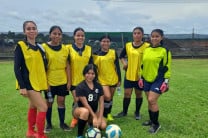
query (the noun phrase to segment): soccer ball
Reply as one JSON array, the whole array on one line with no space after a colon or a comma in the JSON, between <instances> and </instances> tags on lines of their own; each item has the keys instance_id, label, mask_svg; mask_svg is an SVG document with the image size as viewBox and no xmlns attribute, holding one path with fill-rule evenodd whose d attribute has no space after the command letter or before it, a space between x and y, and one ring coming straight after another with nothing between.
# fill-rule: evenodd
<instances>
[{"instance_id":1,"label":"soccer ball","mask_svg":"<svg viewBox=\"0 0 208 138\"><path fill-rule=\"evenodd\" d=\"M112 125L108 125L106 129L106 137L109 138L120 138L121 136L121 130L119 126L115 124L110 124Z\"/></svg>"},{"instance_id":2,"label":"soccer ball","mask_svg":"<svg viewBox=\"0 0 208 138\"><path fill-rule=\"evenodd\" d=\"M101 133L99 129L98 128L94 128L92 127L88 129L87 130L85 136L87 138L101 138Z\"/></svg>"}]
</instances>

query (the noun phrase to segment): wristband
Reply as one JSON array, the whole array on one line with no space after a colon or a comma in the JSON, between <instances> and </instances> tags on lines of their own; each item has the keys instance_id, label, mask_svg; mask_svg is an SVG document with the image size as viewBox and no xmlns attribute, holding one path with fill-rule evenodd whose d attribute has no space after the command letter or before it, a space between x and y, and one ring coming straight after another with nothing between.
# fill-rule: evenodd
<instances>
[{"instance_id":1,"label":"wristband","mask_svg":"<svg viewBox=\"0 0 208 138\"><path fill-rule=\"evenodd\" d=\"M169 81L169 79L166 79L163 81L167 84Z\"/></svg>"}]
</instances>

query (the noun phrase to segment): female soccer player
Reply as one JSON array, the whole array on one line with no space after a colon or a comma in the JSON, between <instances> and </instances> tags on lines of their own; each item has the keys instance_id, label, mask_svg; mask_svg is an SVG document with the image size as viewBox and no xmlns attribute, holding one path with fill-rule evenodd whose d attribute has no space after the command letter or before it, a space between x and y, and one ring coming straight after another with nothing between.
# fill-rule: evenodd
<instances>
[{"instance_id":1,"label":"female soccer player","mask_svg":"<svg viewBox=\"0 0 208 138\"><path fill-rule=\"evenodd\" d=\"M118 86L120 86L121 78L121 74L120 70L119 61L116 51L114 49L110 49L111 39L109 35L105 35L100 38L100 42L101 48L93 54L93 59L94 63L98 68L98 80L101 85L102 85L104 93L104 117L106 117L108 121L110 121L114 120L111 114L113 96L116 88Z\"/></svg>"},{"instance_id":2,"label":"female soccer player","mask_svg":"<svg viewBox=\"0 0 208 138\"><path fill-rule=\"evenodd\" d=\"M68 131L71 129L64 123L65 117L65 96L69 94L68 90L70 89L71 83L70 81L69 64L68 60L69 54L68 50L65 45L61 44L62 36L62 29L58 26L52 26L50 29L49 34L49 38L50 38L49 42L43 44L43 48L45 49L47 61L48 61L47 71L47 75L48 85L49 85L48 89L52 94L53 99L57 94L58 114L59 114L60 126L64 131ZM45 133L49 133L52 128L51 115L52 117L52 106L53 102L47 102L48 106L48 108L46 116L47 124L45 129ZM48 99L47 94L46 92L45 95L46 99Z\"/></svg>"},{"instance_id":3,"label":"female soccer player","mask_svg":"<svg viewBox=\"0 0 208 138\"><path fill-rule=\"evenodd\" d=\"M69 45L67 45L70 54L69 59L71 75L71 89L74 100L74 104L75 102L76 104L77 100L75 92L75 89L78 84L82 81L84 80L84 75L83 77L82 72L85 66L90 63L93 63L92 56L92 48L89 46L84 44L85 38L85 33L84 29L80 27L75 29L73 34L74 36L74 43ZM71 122L70 128L74 128L77 123L77 119L75 118L73 118Z\"/></svg>"},{"instance_id":4,"label":"female soccer player","mask_svg":"<svg viewBox=\"0 0 208 138\"><path fill-rule=\"evenodd\" d=\"M77 101L78 107L75 108L73 114L77 119L78 117L78 138L83 138L83 134L85 126L87 122L95 127L100 129L103 130L105 129L107 124L106 123L104 116L103 118L104 104L104 99L102 86L97 82L97 76L98 78L96 66L92 64L87 64L89 65L86 65L83 71L83 75L85 79L76 87L76 96L78 99L78 103Z\"/></svg>"},{"instance_id":5,"label":"female soccer player","mask_svg":"<svg viewBox=\"0 0 208 138\"><path fill-rule=\"evenodd\" d=\"M117 114L115 117L122 117L127 115L128 109L131 99L131 97L133 89L134 88L136 96L136 98L135 102L136 106L134 114L135 114L135 119L138 120L140 119L140 109L143 101L142 94L142 88L139 88L138 84L139 76L140 76L138 73L140 69L143 52L150 44L146 42L143 41L144 30L140 27L137 27L133 29L133 42L127 42L120 55L120 59L123 66L123 68L126 72L125 71L124 86L124 90L123 107L123 111ZM126 59L127 57L127 61Z\"/></svg>"},{"instance_id":6,"label":"female soccer player","mask_svg":"<svg viewBox=\"0 0 208 138\"><path fill-rule=\"evenodd\" d=\"M27 97L29 99L28 122L28 129L26 135L27 137L46 138L48 137L44 134L44 129L47 107L47 105L44 99L41 95L41 91L43 90L47 90L47 82L45 68L45 60L46 60L44 51L41 45L37 43L36 42L36 37L38 33L37 26L34 21L25 21L23 25L23 31L26 37L27 38L23 41L19 41L15 49L14 56L14 70L17 81L17 89L19 89L20 93L23 97ZM35 130L35 129L35 125L37 129L37 134Z\"/></svg>"},{"instance_id":7,"label":"female soccer player","mask_svg":"<svg viewBox=\"0 0 208 138\"><path fill-rule=\"evenodd\" d=\"M171 55L170 51L163 47L163 37L164 35L162 30L160 29L156 29L151 32L151 47L147 48L144 52L143 56L141 74L141 78L139 81L139 86L144 88L144 90L146 94L148 102L148 109L149 113L150 121L145 122L141 125L146 126L151 126L149 130L150 133L157 133L157 132L160 128L161 127L158 121L159 115L159 111L158 100L161 94L168 90L168 84L170 77L171 56Z\"/></svg>"}]
</instances>

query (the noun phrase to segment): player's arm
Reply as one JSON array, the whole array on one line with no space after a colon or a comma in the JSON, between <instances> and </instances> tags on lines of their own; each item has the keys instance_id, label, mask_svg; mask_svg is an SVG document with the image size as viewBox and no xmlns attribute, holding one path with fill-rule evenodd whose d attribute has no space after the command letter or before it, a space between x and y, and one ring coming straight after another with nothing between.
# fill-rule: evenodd
<instances>
[{"instance_id":1,"label":"player's arm","mask_svg":"<svg viewBox=\"0 0 208 138\"><path fill-rule=\"evenodd\" d=\"M99 118L101 119L103 117L104 107L104 95L102 95L101 97L100 95L99 102Z\"/></svg>"},{"instance_id":2,"label":"player's arm","mask_svg":"<svg viewBox=\"0 0 208 138\"><path fill-rule=\"evenodd\" d=\"M25 84L24 83L21 71L21 69L24 63L24 58L23 53L20 46L18 45L17 45L14 52L14 70L16 78L20 87L20 89L22 89L26 88Z\"/></svg>"},{"instance_id":3,"label":"player's arm","mask_svg":"<svg viewBox=\"0 0 208 138\"><path fill-rule=\"evenodd\" d=\"M171 70L171 62L172 58L171 53L169 50L167 50L165 58L167 60L163 60L166 62L163 62L165 69L164 68L165 72L164 77L164 81L161 86L160 89L163 94L164 92L168 91L169 87L169 85L168 85L171 73L170 74Z\"/></svg>"},{"instance_id":4,"label":"player's arm","mask_svg":"<svg viewBox=\"0 0 208 138\"><path fill-rule=\"evenodd\" d=\"M120 68L119 59L117 54L115 50L115 56L116 58L114 63L116 68L116 72L119 80L118 84L119 83L120 85L121 81L121 72Z\"/></svg>"},{"instance_id":5,"label":"player's arm","mask_svg":"<svg viewBox=\"0 0 208 138\"><path fill-rule=\"evenodd\" d=\"M172 56L170 51L168 49L167 53L168 52L166 55L167 58L165 59L167 59L165 63L163 64L166 64L167 70L164 75L165 80L166 79L169 79L171 75L171 68Z\"/></svg>"},{"instance_id":6,"label":"player's arm","mask_svg":"<svg viewBox=\"0 0 208 138\"><path fill-rule=\"evenodd\" d=\"M92 50L91 53L88 64L94 64L93 58L92 54L93 56Z\"/></svg>"},{"instance_id":7,"label":"player's arm","mask_svg":"<svg viewBox=\"0 0 208 138\"><path fill-rule=\"evenodd\" d=\"M71 84L71 71L69 61L67 59L66 64L67 65L66 68L67 82L67 89L70 90Z\"/></svg>"},{"instance_id":8,"label":"player's arm","mask_svg":"<svg viewBox=\"0 0 208 138\"><path fill-rule=\"evenodd\" d=\"M119 58L123 66L123 69L126 70L128 65L125 58L126 58L126 47L124 47L121 52Z\"/></svg>"}]
</instances>

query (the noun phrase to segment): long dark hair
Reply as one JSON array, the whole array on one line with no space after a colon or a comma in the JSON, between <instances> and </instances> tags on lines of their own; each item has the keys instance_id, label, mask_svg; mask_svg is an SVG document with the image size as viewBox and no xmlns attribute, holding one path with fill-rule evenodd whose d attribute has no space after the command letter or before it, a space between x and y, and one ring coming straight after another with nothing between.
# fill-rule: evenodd
<instances>
[{"instance_id":1,"label":"long dark hair","mask_svg":"<svg viewBox=\"0 0 208 138\"><path fill-rule=\"evenodd\" d=\"M23 23L23 32L25 32L26 26L28 23L31 23L35 25L37 29L37 26L35 22L30 20L26 21ZM27 36L25 36L25 41L27 41Z\"/></svg>"},{"instance_id":2,"label":"long dark hair","mask_svg":"<svg viewBox=\"0 0 208 138\"><path fill-rule=\"evenodd\" d=\"M108 34L104 34L106 35L101 36L99 40L100 42L104 39L109 39L111 41L112 40L110 36Z\"/></svg>"},{"instance_id":3,"label":"long dark hair","mask_svg":"<svg viewBox=\"0 0 208 138\"><path fill-rule=\"evenodd\" d=\"M138 26L134 28L132 32L132 36L135 30L139 30L143 33L141 34L144 35L144 29L141 27ZM142 39L143 42L145 40L143 36Z\"/></svg>"},{"instance_id":4,"label":"long dark hair","mask_svg":"<svg viewBox=\"0 0 208 138\"><path fill-rule=\"evenodd\" d=\"M60 26L55 25L51 27L49 31L49 41L51 41L50 36L52 32L56 29L58 29L61 33L62 35L63 32Z\"/></svg>"},{"instance_id":5,"label":"long dark hair","mask_svg":"<svg viewBox=\"0 0 208 138\"><path fill-rule=\"evenodd\" d=\"M83 75L87 74L89 71L89 70L93 70L94 74L95 72L95 77L93 81L93 82L97 82L98 78L97 68L96 65L92 64L89 64L85 66L83 70Z\"/></svg>"},{"instance_id":6,"label":"long dark hair","mask_svg":"<svg viewBox=\"0 0 208 138\"><path fill-rule=\"evenodd\" d=\"M155 32L159 33L163 38L164 34L163 30L159 29L154 29L153 31L152 29L151 35L154 31ZM164 43L162 39L160 42L161 47L162 46L163 46Z\"/></svg>"},{"instance_id":7,"label":"long dark hair","mask_svg":"<svg viewBox=\"0 0 208 138\"><path fill-rule=\"evenodd\" d=\"M51 27L49 31L49 34L51 34L53 30L57 29L60 30L61 33L63 33L61 27L56 25L55 25Z\"/></svg>"},{"instance_id":8,"label":"long dark hair","mask_svg":"<svg viewBox=\"0 0 208 138\"><path fill-rule=\"evenodd\" d=\"M74 37L77 31L81 31L85 33L84 29L80 27L79 27L75 29L73 33L73 35Z\"/></svg>"},{"instance_id":9,"label":"long dark hair","mask_svg":"<svg viewBox=\"0 0 208 138\"><path fill-rule=\"evenodd\" d=\"M138 29L139 30L143 33L141 34L144 34L144 29L143 28L138 26L139 27L135 27L132 32L133 32Z\"/></svg>"},{"instance_id":10,"label":"long dark hair","mask_svg":"<svg viewBox=\"0 0 208 138\"><path fill-rule=\"evenodd\" d=\"M26 27L27 23L31 23L35 25L37 27L36 23L33 21L25 21L23 24L23 32L25 32Z\"/></svg>"}]
</instances>

